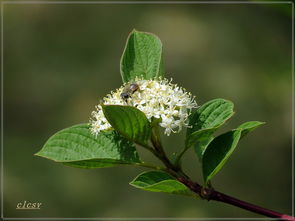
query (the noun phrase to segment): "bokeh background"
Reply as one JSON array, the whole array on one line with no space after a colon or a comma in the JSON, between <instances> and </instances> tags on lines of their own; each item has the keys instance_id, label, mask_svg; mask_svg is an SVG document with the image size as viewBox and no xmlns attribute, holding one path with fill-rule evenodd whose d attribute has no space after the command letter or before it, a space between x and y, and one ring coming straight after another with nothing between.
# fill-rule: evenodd
<instances>
[{"instance_id":1,"label":"bokeh background","mask_svg":"<svg viewBox=\"0 0 295 221\"><path fill-rule=\"evenodd\" d=\"M260 217L260 216L222 203L197 200L187 197L142 191L127 185L143 169L128 167L89 170L67 167L33 155L37 152L51 135L59 130L72 125L88 121L92 110L102 97L122 84L119 69L119 62L128 34L133 29L155 33L163 41L166 72L166 76L196 95L198 104L202 104L211 99L220 97L231 100L235 103L235 115L220 132L237 126L245 121L254 120L265 121L267 124L243 139L234 154L213 181L215 188L230 195L281 212L291 214L291 189L292 121L291 86L292 81L291 70L291 4L116 4L4 4L4 11L4 206L4 217L180 217L184 218L197 217ZM200 165L192 149L185 154L184 168L196 180L202 181ZM185 133L164 137L165 146L170 153L182 147ZM16 204L25 201L42 203L42 210L16 210ZM149 153L139 150L143 158L149 161L154 161Z\"/></svg>"}]
</instances>

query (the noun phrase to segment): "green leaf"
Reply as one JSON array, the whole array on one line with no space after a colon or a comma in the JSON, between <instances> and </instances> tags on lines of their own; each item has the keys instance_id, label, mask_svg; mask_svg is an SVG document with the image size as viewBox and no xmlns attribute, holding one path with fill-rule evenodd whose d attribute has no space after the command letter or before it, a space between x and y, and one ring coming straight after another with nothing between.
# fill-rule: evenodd
<instances>
[{"instance_id":1,"label":"green leaf","mask_svg":"<svg viewBox=\"0 0 295 221\"><path fill-rule=\"evenodd\" d=\"M146 145L151 137L151 127L150 123L143 112L134 107L130 106L112 105L104 105L102 106L105 117L115 130L130 140L136 143Z\"/></svg>"},{"instance_id":2,"label":"green leaf","mask_svg":"<svg viewBox=\"0 0 295 221\"><path fill-rule=\"evenodd\" d=\"M148 191L157 192L161 192L177 194L188 195L196 195L193 193L183 184L170 175L164 172L158 171L148 171L150 172L145 172L136 177L130 184L131 185L137 188Z\"/></svg>"},{"instance_id":3,"label":"green leaf","mask_svg":"<svg viewBox=\"0 0 295 221\"><path fill-rule=\"evenodd\" d=\"M201 160L206 149L209 143L212 141L214 132L221 126L230 118L234 115L233 108L234 106L232 102L224 99L215 99L206 103L196 110L190 117L189 125L193 127L187 129L186 147L188 148L195 145L195 149L200 160Z\"/></svg>"},{"instance_id":4,"label":"green leaf","mask_svg":"<svg viewBox=\"0 0 295 221\"><path fill-rule=\"evenodd\" d=\"M98 168L104 168L116 166L128 164L134 164L134 162L129 162L117 160L109 159L91 159L89 160L74 161L68 162L63 162L63 164L69 166L73 167L89 169Z\"/></svg>"},{"instance_id":5,"label":"green leaf","mask_svg":"<svg viewBox=\"0 0 295 221\"><path fill-rule=\"evenodd\" d=\"M203 175L205 183L207 184L211 179L222 167L225 164L229 157L233 152L237 145L241 135L241 130L233 130L219 136L214 139L213 140L208 146L204 154L202 159L202 163Z\"/></svg>"},{"instance_id":6,"label":"green leaf","mask_svg":"<svg viewBox=\"0 0 295 221\"><path fill-rule=\"evenodd\" d=\"M234 114L233 110L234 104L230 101L224 99L218 98L219 99L214 99L206 103L197 109L190 117L190 121L189 123L193 127L188 129L188 134L191 134L193 132L203 129L212 128L220 126Z\"/></svg>"},{"instance_id":7,"label":"green leaf","mask_svg":"<svg viewBox=\"0 0 295 221\"><path fill-rule=\"evenodd\" d=\"M211 141L214 139L213 134L217 129L218 128L210 128L206 129L203 129L195 132L190 135L188 140L187 141L186 149L192 146L193 145L195 145L195 150L199 159L200 160L201 160L204 153L204 152Z\"/></svg>"},{"instance_id":8,"label":"green leaf","mask_svg":"<svg viewBox=\"0 0 295 221\"><path fill-rule=\"evenodd\" d=\"M246 122L240 125L237 129L242 129L242 131L241 138L248 134L248 133L261 126L265 124L265 122L255 121L248 121L250 122Z\"/></svg>"},{"instance_id":9,"label":"green leaf","mask_svg":"<svg viewBox=\"0 0 295 221\"><path fill-rule=\"evenodd\" d=\"M158 78L164 75L163 63L162 52L162 44L159 38L153 34L134 30L130 34L127 41L121 60L120 67L121 75L124 82L129 82L133 80L137 77L141 77L144 79L149 79Z\"/></svg>"},{"instance_id":10,"label":"green leaf","mask_svg":"<svg viewBox=\"0 0 295 221\"><path fill-rule=\"evenodd\" d=\"M133 143L132 143L113 130L101 132L96 136L91 133L88 124L80 124L65 129L58 132L51 137L50 137L41 150L37 153L35 155L42 157L71 166L83 168L96 168L109 167L124 164L132 164L140 162L138 154Z\"/></svg>"},{"instance_id":11,"label":"green leaf","mask_svg":"<svg viewBox=\"0 0 295 221\"><path fill-rule=\"evenodd\" d=\"M216 173L218 173L223 166L229 158L235 149L240 139L244 136L251 131L264 124L263 122L255 121L250 121L252 122L247 122L241 125L236 129L223 134L213 139L213 140L208 146L203 156L202 163L203 175L205 183L208 184L208 183Z\"/></svg>"}]
</instances>

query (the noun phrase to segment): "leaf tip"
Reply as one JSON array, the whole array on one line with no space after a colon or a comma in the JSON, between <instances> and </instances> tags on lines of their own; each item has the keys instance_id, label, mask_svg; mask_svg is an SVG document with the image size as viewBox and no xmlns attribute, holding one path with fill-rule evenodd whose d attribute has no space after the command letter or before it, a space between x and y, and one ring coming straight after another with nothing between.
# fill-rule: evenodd
<instances>
[{"instance_id":1,"label":"leaf tip","mask_svg":"<svg viewBox=\"0 0 295 221\"><path fill-rule=\"evenodd\" d=\"M129 186L130 184L131 186L136 187L135 183L134 185L134 180L130 181L132 182L129 182Z\"/></svg>"},{"instance_id":2,"label":"leaf tip","mask_svg":"<svg viewBox=\"0 0 295 221\"><path fill-rule=\"evenodd\" d=\"M129 186L130 185L136 188L140 188L136 183L137 179L142 175L146 173L147 172L143 172L141 173L135 177L132 181L129 182Z\"/></svg>"},{"instance_id":3,"label":"leaf tip","mask_svg":"<svg viewBox=\"0 0 295 221\"><path fill-rule=\"evenodd\" d=\"M42 151L39 151L33 154L35 156L41 157L43 156L39 153Z\"/></svg>"},{"instance_id":4,"label":"leaf tip","mask_svg":"<svg viewBox=\"0 0 295 221\"><path fill-rule=\"evenodd\" d=\"M134 27L130 33L131 34L139 31L135 28Z\"/></svg>"}]
</instances>

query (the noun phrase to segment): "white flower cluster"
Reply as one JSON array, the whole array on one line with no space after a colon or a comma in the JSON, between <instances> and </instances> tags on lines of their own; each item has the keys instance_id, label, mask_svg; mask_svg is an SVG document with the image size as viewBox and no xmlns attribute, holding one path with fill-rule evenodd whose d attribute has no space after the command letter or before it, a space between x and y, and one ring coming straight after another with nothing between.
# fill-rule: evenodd
<instances>
[{"instance_id":1,"label":"white flower cluster","mask_svg":"<svg viewBox=\"0 0 295 221\"><path fill-rule=\"evenodd\" d=\"M197 104L191 94L184 89L172 83L166 79L154 80L148 80L136 79L135 81L128 84L124 84L123 86L107 95L103 100L103 104L108 105L126 105L133 106L144 112L147 118L151 121L152 117L161 119L159 125L165 129L164 133L169 136L172 132L176 133L181 131L182 127L188 127L188 117L190 114L192 109L197 107ZM90 121L92 133L96 135L101 131L112 127L104 116L101 105L96 105L96 111L92 111L92 117ZM129 98L123 99L121 95L132 83L138 85L138 89L129 94Z\"/></svg>"}]
</instances>

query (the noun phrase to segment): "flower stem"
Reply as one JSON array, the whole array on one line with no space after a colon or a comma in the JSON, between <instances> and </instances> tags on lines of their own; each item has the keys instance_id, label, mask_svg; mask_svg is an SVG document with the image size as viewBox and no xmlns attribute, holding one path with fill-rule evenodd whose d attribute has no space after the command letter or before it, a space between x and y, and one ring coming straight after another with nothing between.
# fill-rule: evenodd
<instances>
[{"instance_id":1,"label":"flower stem","mask_svg":"<svg viewBox=\"0 0 295 221\"><path fill-rule=\"evenodd\" d=\"M175 161L175 165L180 166L181 160L182 157L185 152L186 152L187 148L186 147L184 148L183 149L176 157Z\"/></svg>"},{"instance_id":2,"label":"flower stem","mask_svg":"<svg viewBox=\"0 0 295 221\"><path fill-rule=\"evenodd\" d=\"M175 164L171 163L166 154L162 145L159 128L159 126L156 122L158 121L155 121L155 123L152 123L152 132L151 141L153 145L154 149L153 153L158 159L162 161L162 162L171 172L172 173L176 172L180 172L180 167L176 166Z\"/></svg>"}]
</instances>

